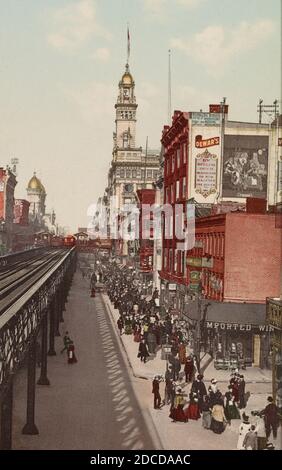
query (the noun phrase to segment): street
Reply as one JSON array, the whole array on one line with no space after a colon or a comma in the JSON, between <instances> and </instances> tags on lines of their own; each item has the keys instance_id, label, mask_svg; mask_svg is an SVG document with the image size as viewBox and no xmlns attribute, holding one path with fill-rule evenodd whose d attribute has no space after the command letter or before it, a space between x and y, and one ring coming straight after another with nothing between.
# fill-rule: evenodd
<instances>
[{"instance_id":1,"label":"street","mask_svg":"<svg viewBox=\"0 0 282 470\"><path fill-rule=\"evenodd\" d=\"M56 338L57 357L48 358L48 374L51 386L37 386L36 401L36 424L39 430L39 436L25 436L20 433L24 424L26 394L25 369L16 377L13 437L15 449L145 449L155 449L154 444L136 397L128 367L119 348L113 327L99 296L94 299L89 297L89 280L82 280L78 272L75 276L65 314L65 322L61 324L61 336L67 329L75 344L78 363L71 365L67 364L66 353L60 354L63 345L62 338ZM149 427L153 431L153 424Z\"/></svg>"}]
</instances>

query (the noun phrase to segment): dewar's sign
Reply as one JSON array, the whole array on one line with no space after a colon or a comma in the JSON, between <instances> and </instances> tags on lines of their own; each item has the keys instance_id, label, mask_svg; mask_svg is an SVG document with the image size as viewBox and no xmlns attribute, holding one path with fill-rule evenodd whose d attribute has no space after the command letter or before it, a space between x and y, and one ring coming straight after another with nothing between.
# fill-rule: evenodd
<instances>
[{"instance_id":1,"label":"dewar's sign","mask_svg":"<svg viewBox=\"0 0 282 470\"><path fill-rule=\"evenodd\" d=\"M214 146L220 144L220 137L214 137L206 139L202 139L202 137L201 135L197 135L195 138L195 147L198 148L205 148Z\"/></svg>"}]
</instances>

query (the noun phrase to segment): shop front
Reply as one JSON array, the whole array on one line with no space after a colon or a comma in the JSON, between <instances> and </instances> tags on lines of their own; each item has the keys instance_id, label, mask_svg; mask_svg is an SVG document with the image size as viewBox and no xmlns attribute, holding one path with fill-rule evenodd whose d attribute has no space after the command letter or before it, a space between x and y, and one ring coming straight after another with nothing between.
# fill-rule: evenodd
<instances>
[{"instance_id":1,"label":"shop front","mask_svg":"<svg viewBox=\"0 0 282 470\"><path fill-rule=\"evenodd\" d=\"M161 312L177 311L177 285L176 283L172 283L166 280L162 279L161 282L161 293L160 298Z\"/></svg>"},{"instance_id":2,"label":"shop front","mask_svg":"<svg viewBox=\"0 0 282 470\"><path fill-rule=\"evenodd\" d=\"M210 354L216 360L226 360L229 365L232 363L240 367L245 366L256 366L262 368L271 368L272 357L271 356L271 341L274 329L273 326L266 324L265 315L265 304L224 303L204 300L200 308L190 308L190 318L201 322L201 349ZM205 315L202 314L205 309Z\"/></svg>"},{"instance_id":3,"label":"shop front","mask_svg":"<svg viewBox=\"0 0 282 470\"><path fill-rule=\"evenodd\" d=\"M267 322L270 326L274 328L274 333L272 339L272 380L273 396L280 411L281 416L282 418L282 299L276 298L267 298L267 307L266 312L267 318Z\"/></svg>"}]
</instances>

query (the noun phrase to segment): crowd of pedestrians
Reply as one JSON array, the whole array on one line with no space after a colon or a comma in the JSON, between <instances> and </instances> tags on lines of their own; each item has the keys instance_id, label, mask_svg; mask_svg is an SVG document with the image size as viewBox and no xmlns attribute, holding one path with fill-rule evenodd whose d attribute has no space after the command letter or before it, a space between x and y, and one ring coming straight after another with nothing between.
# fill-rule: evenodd
<instances>
[{"instance_id":1,"label":"crowd of pedestrians","mask_svg":"<svg viewBox=\"0 0 282 470\"><path fill-rule=\"evenodd\" d=\"M157 350L166 344L170 344L170 353L166 360L167 367L164 375L156 375L152 382L153 403L154 409L164 409L168 405L168 414L172 422L178 422L201 421L203 428L209 430L218 435L224 433L233 420L238 420L238 438L237 449L257 450L267 448L267 443L272 430L274 440L277 436L278 416L278 410L271 397L268 398L268 403L264 410L254 413L251 421L245 410L250 393L246 393L245 377L236 370L232 373L226 390L221 391L215 378L207 386L201 373L196 356L187 351L183 332L178 321L171 316L169 312L161 316L155 302L159 295L157 289L149 299L144 296L132 269L112 264L100 266L108 295L115 309L119 310L119 317L117 323L120 334L131 335L134 342L139 343L137 355L141 362L145 363L155 357ZM161 381L165 383L163 398L161 397L160 386Z\"/></svg>"}]
</instances>

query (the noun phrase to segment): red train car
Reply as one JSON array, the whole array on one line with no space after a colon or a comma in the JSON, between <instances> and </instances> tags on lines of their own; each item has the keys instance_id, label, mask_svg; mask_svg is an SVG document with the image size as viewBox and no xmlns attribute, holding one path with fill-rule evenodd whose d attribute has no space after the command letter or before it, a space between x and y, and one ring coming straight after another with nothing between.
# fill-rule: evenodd
<instances>
[{"instance_id":1,"label":"red train car","mask_svg":"<svg viewBox=\"0 0 282 470\"><path fill-rule=\"evenodd\" d=\"M76 245L76 238L72 235L68 235L64 237L63 242L63 246L68 247L72 247Z\"/></svg>"}]
</instances>

